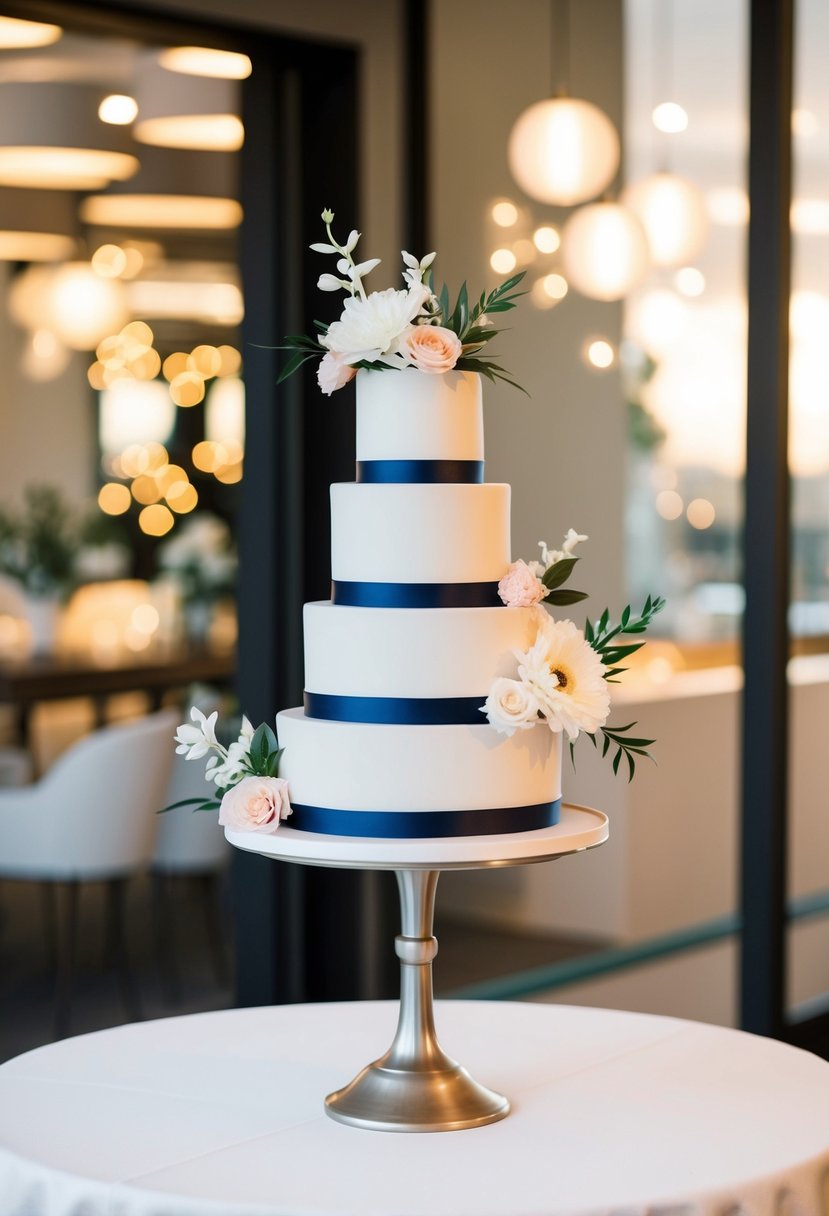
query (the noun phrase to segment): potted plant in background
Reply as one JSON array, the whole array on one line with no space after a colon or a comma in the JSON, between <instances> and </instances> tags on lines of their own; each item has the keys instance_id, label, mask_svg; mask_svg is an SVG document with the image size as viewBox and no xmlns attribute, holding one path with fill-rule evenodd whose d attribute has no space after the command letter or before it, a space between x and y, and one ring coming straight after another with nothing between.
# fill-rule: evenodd
<instances>
[{"instance_id":1,"label":"potted plant in background","mask_svg":"<svg viewBox=\"0 0 829 1216\"><path fill-rule=\"evenodd\" d=\"M237 559L229 527L223 520L207 512L202 512L191 517L181 526L176 535L159 548L159 567L175 584L182 604L186 634L189 640L198 643L205 642L209 632L215 604L221 599L234 593Z\"/></svg>"},{"instance_id":2,"label":"potted plant in background","mask_svg":"<svg viewBox=\"0 0 829 1216\"><path fill-rule=\"evenodd\" d=\"M77 545L72 513L59 491L51 486L30 486L25 489L23 507L18 511L0 507L0 572L18 584L26 598L26 612L31 632L32 649L35 654L50 653L54 648L60 606L74 586Z\"/></svg>"}]
</instances>

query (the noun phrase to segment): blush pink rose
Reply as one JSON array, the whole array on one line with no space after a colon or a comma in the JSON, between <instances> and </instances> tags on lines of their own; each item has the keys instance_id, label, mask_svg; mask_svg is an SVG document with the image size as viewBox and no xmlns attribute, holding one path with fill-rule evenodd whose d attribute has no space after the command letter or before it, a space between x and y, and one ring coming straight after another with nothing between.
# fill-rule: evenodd
<instances>
[{"instance_id":1,"label":"blush pink rose","mask_svg":"<svg viewBox=\"0 0 829 1216\"><path fill-rule=\"evenodd\" d=\"M507 573L498 583L498 593L504 604L510 607L529 607L542 601L547 596L547 589L540 580L529 568L522 559L512 563Z\"/></svg>"},{"instance_id":2,"label":"blush pink rose","mask_svg":"<svg viewBox=\"0 0 829 1216\"><path fill-rule=\"evenodd\" d=\"M288 782L281 778L248 776L226 791L221 802L218 823L234 830L267 833L272 833L277 830L280 820L290 815L292 810L288 795Z\"/></svg>"},{"instance_id":3,"label":"blush pink rose","mask_svg":"<svg viewBox=\"0 0 829 1216\"><path fill-rule=\"evenodd\" d=\"M356 369L345 362L345 356L339 352L329 351L321 359L317 372L317 378L319 386L323 394L330 396L333 392L341 388L351 380L356 373Z\"/></svg>"},{"instance_id":4,"label":"blush pink rose","mask_svg":"<svg viewBox=\"0 0 829 1216\"><path fill-rule=\"evenodd\" d=\"M430 373L444 373L454 368L462 353L462 345L456 334L444 327L428 325L415 325L406 336L402 344L402 353L407 356L418 370Z\"/></svg>"}]
</instances>

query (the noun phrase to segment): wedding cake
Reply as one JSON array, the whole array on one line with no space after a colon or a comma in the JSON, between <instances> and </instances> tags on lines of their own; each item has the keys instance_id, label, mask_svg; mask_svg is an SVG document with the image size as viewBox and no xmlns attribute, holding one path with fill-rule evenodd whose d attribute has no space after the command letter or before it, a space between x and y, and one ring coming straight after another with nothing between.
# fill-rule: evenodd
<instances>
[{"instance_id":1,"label":"wedding cake","mask_svg":"<svg viewBox=\"0 0 829 1216\"><path fill-rule=\"evenodd\" d=\"M428 838L493 835L548 829L559 821L563 737L571 748L582 733L618 768L624 757L629 777L653 740L632 737L633 724L608 726L609 684L625 670L620 664L644 643L623 636L643 634L665 601L649 596L638 617L627 606L616 623L607 610L582 630L546 611L583 601L585 594L565 586L578 560L573 549L588 538L570 528L559 551L540 543L540 561L510 559L510 486L485 482L481 379L516 384L489 354L489 341L499 333L492 320L515 306L523 271L472 300L463 284L452 307L447 288L432 288L433 253L419 260L403 251L403 288L367 293L363 281L379 260L355 261L356 229L341 245L331 232L332 212L322 212L328 240L310 248L335 257L337 273L320 275L319 288L346 295L340 319L286 339L282 381L309 360L318 361L317 382L328 397L356 378L356 481L331 485L331 599L304 607L305 705L277 713L276 728L243 720L239 738L225 747L216 737L216 713L206 716L196 706L175 735L179 753L195 760L209 754L206 777L217 786L214 798L184 800L202 810L219 809L219 823L235 831L274 832L287 820L289 829L343 837Z\"/></svg>"},{"instance_id":2,"label":"wedding cake","mask_svg":"<svg viewBox=\"0 0 829 1216\"><path fill-rule=\"evenodd\" d=\"M277 735L284 750L280 770L290 788L292 828L342 835L403 837L487 834L535 829L556 823L561 797L561 735L547 730L520 730L508 736L497 733L482 714L494 676L508 676L515 667L514 651L526 651L535 638L537 607L506 607L497 588L510 566L510 486L485 483L481 380L474 372L427 373L410 368L396 372L360 371L357 376L357 481L332 485L332 599L305 605L305 706L277 715Z\"/></svg>"}]
</instances>

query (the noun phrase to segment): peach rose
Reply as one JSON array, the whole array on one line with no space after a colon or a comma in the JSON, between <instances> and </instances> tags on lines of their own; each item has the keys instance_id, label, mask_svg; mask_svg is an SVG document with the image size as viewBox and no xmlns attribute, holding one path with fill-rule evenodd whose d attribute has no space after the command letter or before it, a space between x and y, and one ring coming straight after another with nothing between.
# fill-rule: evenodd
<instances>
[{"instance_id":1,"label":"peach rose","mask_svg":"<svg viewBox=\"0 0 829 1216\"><path fill-rule=\"evenodd\" d=\"M534 574L522 559L512 563L507 573L498 583L498 593L504 604L510 607L529 607L542 601L548 593L546 588L538 577Z\"/></svg>"},{"instance_id":2,"label":"peach rose","mask_svg":"<svg viewBox=\"0 0 829 1216\"><path fill-rule=\"evenodd\" d=\"M414 326L406 336L401 345L401 351L419 371L431 373L444 373L454 368L462 353L462 345L456 334L443 327L426 324Z\"/></svg>"},{"instance_id":3,"label":"peach rose","mask_svg":"<svg viewBox=\"0 0 829 1216\"><path fill-rule=\"evenodd\" d=\"M330 396L335 391L341 388L351 380L356 373L356 369L345 362L345 355L329 350L323 357L318 367L317 374L318 383L323 394Z\"/></svg>"},{"instance_id":4,"label":"peach rose","mask_svg":"<svg viewBox=\"0 0 829 1216\"><path fill-rule=\"evenodd\" d=\"M282 778L247 776L227 791L222 798L218 823L233 830L272 833L277 830L280 820L286 818L292 811L288 795L288 782Z\"/></svg>"}]
</instances>

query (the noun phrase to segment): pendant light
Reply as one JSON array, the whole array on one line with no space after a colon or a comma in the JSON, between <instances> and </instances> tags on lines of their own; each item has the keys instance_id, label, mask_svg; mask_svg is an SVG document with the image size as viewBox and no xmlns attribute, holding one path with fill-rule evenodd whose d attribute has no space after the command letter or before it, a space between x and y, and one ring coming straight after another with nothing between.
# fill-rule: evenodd
<instances>
[{"instance_id":1,"label":"pendant light","mask_svg":"<svg viewBox=\"0 0 829 1216\"><path fill-rule=\"evenodd\" d=\"M141 171L127 183L114 183L106 193L90 195L81 203L80 216L85 224L114 229L129 229L169 231L206 231L235 229L242 220L242 209L236 198L238 170L237 158L230 153L182 151L147 147L142 153Z\"/></svg>"},{"instance_id":2,"label":"pendant light","mask_svg":"<svg viewBox=\"0 0 829 1216\"><path fill-rule=\"evenodd\" d=\"M635 215L619 203L607 201L581 207L570 216L562 232L562 253L567 281L582 294L592 299L611 301L623 298L641 282L649 268L648 242L644 229Z\"/></svg>"},{"instance_id":3,"label":"pendant light","mask_svg":"<svg viewBox=\"0 0 829 1216\"><path fill-rule=\"evenodd\" d=\"M88 190L106 187L112 180L125 180L137 172L139 165L128 133L122 128L100 123L97 112L104 91L92 85L74 82L0 81L0 185L42 189Z\"/></svg>"},{"instance_id":4,"label":"pendant light","mask_svg":"<svg viewBox=\"0 0 829 1216\"><path fill-rule=\"evenodd\" d=\"M618 133L606 114L590 102L568 97L566 87L569 29L569 0L554 0L552 8L552 26L560 65L559 75L565 83L557 88L558 96L532 104L520 114L511 131L508 144L508 159L511 172L519 186L532 198L545 203L568 206L586 201L599 195L615 177L619 167L620 149Z\"/></svg>"},{"instance_id":5,"label":"pendant light","mask_svg":"<svg viewBox=\"0 0 829 1216\"><path fill-rule=\"evenodd\" d=\"M61 261L71 257L75 249L76 221L73 196L68 192L63 192L0 187L0 261L31 262Z\"/></svg>"},{"instance_id":6,"label":"pendant light","mask_svg":"<svg viewBox=\"0 0 829 1216\"><path fill-rule=\"evenodd\" d=\"M162 65L157 55L148 53L142 57L137 75L136 92L139 114L133 129L135 138L141 143L168 148L228 152L239 150L244 140L244 129L239 115L240 95L238 80L222 77L200 75L171 69Z\"/></svg>"},{"instance_id":7,"label":"pendant light","mask_svg":"<svg viewBox=\"0 0 829 1216\"><path fill-rule=\"evenodd\" d=\"M621 195L623 203L636 213L646 230L652 260L658 267L673 268L685 266L697 256L707 237L708 221L704 195L693 182L671 171L669 153L671 136L685 131L688 123L687 113L673 98L673 13L671 0L662 0L654 9L654 32L653 89L655 102L652 113L653 127L659 132L655 158L658 165L658 171L628 186Z\"/></svg>"},{"instance_id":8,"label":"pendant light","mask_svg":"<svg viewBox=\"0 0 829 1216\"><path fill-rule=\"evenodd\" d=\"M0 16L0 50L21 50L52 45L62 37L63 30L57 25L4 16Z\"/></svg>"}]
</instances>

